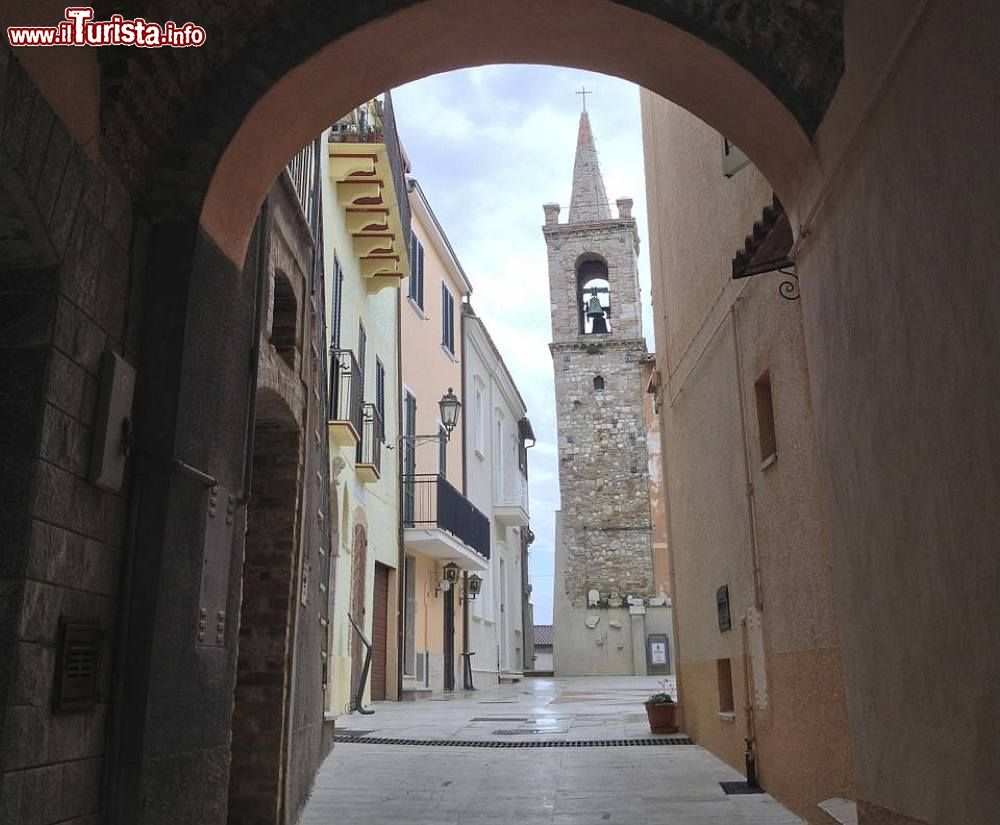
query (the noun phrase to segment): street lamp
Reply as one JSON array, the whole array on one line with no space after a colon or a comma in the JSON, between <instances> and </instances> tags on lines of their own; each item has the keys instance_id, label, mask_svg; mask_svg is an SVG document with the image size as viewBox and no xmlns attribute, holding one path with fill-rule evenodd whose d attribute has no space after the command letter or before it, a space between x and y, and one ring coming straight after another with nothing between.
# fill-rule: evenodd
<instances>
[{"instance_id":1,"label":"street lamp","mask_svg":"<svg viewBox=\"0 0 1000 825\"><path fill-rule=\"evenodd\" d=\"M458 422L459 411L462 405L458 398L454 393L450 386L448 392L439 400L440 417L446 431L448 439Z\"/></svg>"},{"instance_id":2,"label":"street lamp","mask_svg":"<svg viewBox=\"0 0 1000 825\"><path fill-rule=\"evenodd\" d=\"M449 441L451 433L457 425L462 404L458 397L453 393L453 388L449 387L448 391L439 401L440 420L444 430L443 438L445 442ZM422 443L442 440L442 433L422 435L400 435L398 439L399 443L405 443L415 447Z\"/></svg>"}]
</instances>

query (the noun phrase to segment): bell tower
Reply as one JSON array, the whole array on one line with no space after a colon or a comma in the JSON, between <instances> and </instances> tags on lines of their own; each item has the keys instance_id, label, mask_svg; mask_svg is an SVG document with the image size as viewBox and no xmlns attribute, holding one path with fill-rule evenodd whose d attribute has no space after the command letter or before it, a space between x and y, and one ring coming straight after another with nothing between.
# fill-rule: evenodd
<instances>
[{"instance_id":1,"label":"bell tower","mask_svg":"<svg viewBox=\"0 0 1000 825\"><path fill-rule=\"evenodd\" d=\"M557 419L561 508L556 518L554 617L554 664L557 675L645 675L645 606L654 598L648 465L641 371L648 352L642 334L638 270L639 237L630 198L617 199L617 218L611 213L587 110L580 117L568 222L559 223L560 205L546 203L543 233L547 244Z\"/></svg>"}]
</instances>

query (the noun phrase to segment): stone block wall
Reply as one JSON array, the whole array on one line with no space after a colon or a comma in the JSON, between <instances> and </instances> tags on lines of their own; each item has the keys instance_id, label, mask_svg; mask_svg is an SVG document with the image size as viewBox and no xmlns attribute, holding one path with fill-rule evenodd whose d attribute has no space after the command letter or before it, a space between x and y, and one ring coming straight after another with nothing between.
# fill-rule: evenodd
<instances>
[{"instance_id":1,"label":"stone block wall","mask_svg":"<svg viewBox=\"0 0 1000 825\"><path fill-rule=\"evenodd\" d=\"M92 164L73 141L10 51L0 47L0 343L0 545L0 790L0 821L15 823L95 823L100 807L109 712L128 493L102 491L89 482L88 474L101 353L112 349L133 364L137 363L138 281L131 277L130 255L141 246L141 233L133 234L131 201L125 189L110 174ZM94 708L73 712L53 712L53 694L59 622L61 616L98 621L102 630L99 701Z\"/></svg>"},{"instance_id":2,"label":"stone block wall","mask_svg":"<svg viewBox=\"0 0 1000 825\"><path fill-rule=\"evenodd\" d=\"M644 596L654 595L645 426L642 404L641 357L645 351L642 341L607 340L600 344L553 344L558 424L562 538L558 552L566 556L565 578L558 582L560 595L577 607L586 607L588 590L597 589L605 600L612 594ZM603 379L603 389L595 389L594 380Z\"/></svg>"},{"instance_id":3,"label":"stone block wall","mask_svg":"<svg viewBox=\"0 0 1000 825\"><path fill-rule=\"evenodd\" d=\"M593 223L547 224L543 230L547 241L553 342L582 339L577 293L577 269L579 262L589 256L600 257L607 264L611 306L610 329L615 338L642 339L641 305L636 257L638 253L638 235L635 219L613 220Z\"/></svg>"}]
</instances>

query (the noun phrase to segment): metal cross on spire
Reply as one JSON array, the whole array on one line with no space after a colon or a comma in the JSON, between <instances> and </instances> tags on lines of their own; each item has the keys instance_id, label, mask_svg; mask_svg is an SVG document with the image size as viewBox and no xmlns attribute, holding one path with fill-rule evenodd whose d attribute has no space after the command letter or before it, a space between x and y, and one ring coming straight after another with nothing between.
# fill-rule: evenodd
<instances>
[{"instance_id":1,"label":"metal cross on spire","mask_svg":"<svg viewBox=\"0 0 1000 825\"><path fill-rule=\"evenodd\" d=\"M585 112L587 111L586 106L586 95L594 93L592 91L586 90L585 86L582 86L580 91L574 93L582 96L582 111Z\"/></svg>"}]
</instances>

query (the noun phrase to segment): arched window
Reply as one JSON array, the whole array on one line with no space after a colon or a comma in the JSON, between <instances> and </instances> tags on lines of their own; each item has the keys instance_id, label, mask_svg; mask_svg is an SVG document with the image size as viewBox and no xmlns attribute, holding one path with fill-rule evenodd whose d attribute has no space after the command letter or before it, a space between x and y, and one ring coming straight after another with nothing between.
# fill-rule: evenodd
<instances>
[{"instance_id":1,"label":"arched window","mask_svg":"<svg viewBox=\"0 0 1000 825\"><path fill-rule=\"evenodd\" d=\"M297 301L290 282L284 273L276 271L274 275L274 285L270 342L282 358L290 367L294 367L297 344Z\"/></svg>"},{"instance_id":2,"label":"arched window","mask_svg":"<svg viewBox=\"0 0 1000 825\"><path fill-rule=\"evenodd\" d=\"M605 380L602 376L599 375L594 377L593 381L594 391L603 391L606 385Z\"/></svg>"},{"instance_id":3,"label":"arched window","mask_svg":"<svg viewBox=\"0 0 1000 825\"><path fill-rule=\"evenodd\" d=\"M581 334L606 334L611 332L611 301L607 265L601 258L586 258L577 267L578 299L580 330Z\"/></svg>"}]
</instances>

